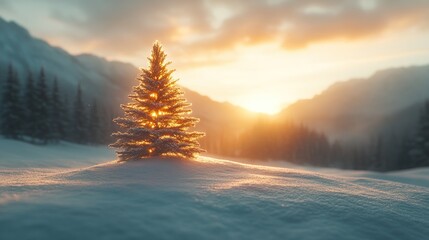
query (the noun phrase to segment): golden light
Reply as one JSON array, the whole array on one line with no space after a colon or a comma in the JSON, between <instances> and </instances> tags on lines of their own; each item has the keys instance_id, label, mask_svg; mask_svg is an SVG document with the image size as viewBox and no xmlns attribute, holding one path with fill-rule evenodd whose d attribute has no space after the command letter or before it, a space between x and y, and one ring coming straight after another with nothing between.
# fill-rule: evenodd
<instances>
[{"instance_id":1,"label":"golden light","mask_svg":"<svg viewBox=\"0 0 429 240\"><path fill-rule=\"evenodd\" d=\"M239 47L234 51L230 52L233 56L221 53L214 55L217 57L207 56L205 60L194 57L207 65L193 65L177 73L183 85L219 101L227 101L253 111L272 114L279 111L288 104L304 98L310 98L330 86L335 81L367 76L380 69L401 65L426 64L429 54L424 39L429 38L429 33L424 34L418 33L406 33L408 34L389 35L389 48L385 45L386 41L381 39L376 41L372 39L358 42L328 42L319 44L297 51L287 51L279 48L279 44L263 44L252 46ZM265 93L266 97L258 98L258 93ZM410 42L416 43L410 48ZM226 91L226 89L235 89L235 91ZM258 102L263 101L266 105Z\"/></svg>"},{"instance_id":2,"label":"golden light","mask_svg":"<svg viewBox=\"0 0 429 240\"><path fill-rule=\"evenodd\" d=\"M178 25L171 34L170 36L173 41L179 41L184 40L192 34L192 29L188 26L184 26L187 24L181 23L175 23L178 24Z\"/></svg>"},{"instance_id":3,"label":"golden light","mask_svg":"<svg viewBox=\"0 0 429 240\"><path fill-rule=\"evenodd\" d=\"M144 128L145 127L149 127L153 129L154 127L155 129L156 124L153 122L149 122L151 121L144 123L142 124Z\"/></svg>"},{"instance_id":4,"label":"golden light","mask_svg":"<svg viewBox=\"0 0 429 240\"><path fill-rule=\"evenodd\" d=\"M255 95L251 95L246 97L239 100L240 101L240 105L253 112L263 113L272 115L277 113L282 109L280 104L276 104L275 99L273 99L268 96L261 96L258 94Z\"/></svg>"},{"instance_id":5,"label":"golden light","mask_svg":"<svg viewBox=\"0 0 429 240\"><path fill-rule=\"evenodd\" d=\"M156 112L153 111L151 114L152 117L156 118L158 116Z\"/></svg>"},{"instance_id":6,"label":"golden light","mask_svg":"<svg viewBox=\"0 0 429 240\"><path fill-rule=\"evenodd\" d=\"M150 96L151 98L156 99L157 99L157 93L151 93Z\"/></svg>"}]
</instances>

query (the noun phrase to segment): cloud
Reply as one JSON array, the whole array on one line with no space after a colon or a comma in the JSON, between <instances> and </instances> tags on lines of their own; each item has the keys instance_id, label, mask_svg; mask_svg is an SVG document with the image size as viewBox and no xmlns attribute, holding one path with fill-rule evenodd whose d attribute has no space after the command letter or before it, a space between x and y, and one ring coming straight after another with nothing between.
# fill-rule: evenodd
<instances>
[{"instance_id":1,"label":"cloud","mask_svg":"<svg viewBox=\"0 0 429 240\"><path fill-rule=\"evenodd\" d=\"M266 1L258 4L251 4L245 7L223 23L214 36L201 44L206 48L228 49L238 44L251 45L271 41L281 41L284 48L289 49L300 49L316 43L335 40L357 40L381 34L385 32L408 28L423 27L427 28L429 24L429 1L420 0L410 1L388 0L301 0L270 3ZM245 6L245 0L241 4Z\"/></svg>"},{"instance_id":2,"label":"cloud","mask_svg":"<svg viewBox=\"0 0 429 240\"><path fill-rule=\"evenodd\" d=\"M253 45L276 42L285 49L290 50L302 49L314 44L332 41L354 41L378 36L385 33L407 29L420 29L427 30L429 26L429 1L425 0L228 0L149 0L145 1L133 0L91 0L60 1L44 0L50 8L52 22L66 30L51 33L48 39L68 38L73 40L73 44L92 51L112 55L132 55L139 56L143 50L146 51L155 40L161 40L174 55L184 57L191 56L200 56L186 62L198 65L198 59L203 59L201 64L220 63L219 54L230 51L241 45ZM14 4L24 3L24 1L13 1ZM210 61L212 55L217 59ZM8 2L0 0L0 4Z\"/></svg>"},{"instance_id":3,"label":"cloud","mask_svg":"<svg viewBox=\"0 0 429 240\"><path fill-rule=\"evenodd\" d=\"M53 17L62 22L68 24L76 30L73 37L81 41L93 41L98 48L108 48L123 53L131 53L136 51L139 47L150 45L156 40L166 43L180 44L183 39L183 35L191 33L197 35L210 31L210 26L209 21L210 13L202 1L195 0L173 1L166 0L150 1L125 0L121 1L111 0L93 0L91 1L74 1L68 4L74 5L74 8L80 10L80 14L72 15L59 9L53 13Z\"/></svg>"}]
</instances>

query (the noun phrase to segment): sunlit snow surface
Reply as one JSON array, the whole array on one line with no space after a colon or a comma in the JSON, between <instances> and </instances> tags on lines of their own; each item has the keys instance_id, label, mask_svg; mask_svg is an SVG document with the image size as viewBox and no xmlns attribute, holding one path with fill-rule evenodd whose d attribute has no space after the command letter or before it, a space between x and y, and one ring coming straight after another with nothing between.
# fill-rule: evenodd
<instances>
[{"instance_id":1,"label":"sunlit snow surface","mask_svg":"<svg viewBox=\"0 0 429 240\"><path fill-rule=\"evenodd\" d=\"M418 179L416 186L405 172L398 179L408 179L407 183L395 182L396 175L386 175L390 180L380 180L366 173L350 175L319 172L288 168L256 166L211 158L203 157L196 161L183 161L163 159L124 163L109 162L91 167L76 169L19 168L0 168L0 240L15 239L426 239L429 235L429 189L426 180L428 169L419 170L424 177Z\"/></svg>"}]
</instances>

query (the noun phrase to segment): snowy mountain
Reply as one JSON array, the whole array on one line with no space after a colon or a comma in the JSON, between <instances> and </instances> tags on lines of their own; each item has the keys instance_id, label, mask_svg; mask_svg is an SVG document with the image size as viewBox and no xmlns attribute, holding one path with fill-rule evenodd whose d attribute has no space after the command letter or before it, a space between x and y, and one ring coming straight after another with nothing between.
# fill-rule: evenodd
<instances>
[{"instance_id":1,"label":"snowy mountain","mask_svg":"<svg viewBox=\"0 0 429 240\"><path fill-rule=\"evenodd\" d=\"M336 83L312 99L302 100L290 106L281 113L283 117L291 118L304 123L326 133L332 138L340 139L367 140L375 137L379 134L401 135L404 130L411 131L416 122L422 103L429 98L429 65L389 69L380 71L365 79L357 79Z\"/></svg>"},{"instance_id":2,"label":"snowy mountain","mask_svg":"<svg viewBox=\"0 0 429 240\"><path fill-rule=\"evenodd\" d=\"M61 84L62 89L67 90L74 96L76 85L80 82L85 92L88 92L87 98L104 98L107 96L114 101L119 101L123 94L122 92L130 85L127 81L133 79L137 73L135 67L129 64L118 62L110 62L104 59L89 55L72 56L61 48L50 46L47 42L32 37L27 30L13 22L8 22L0 18L0 68L4 74L7 65L12 64L22 81L27 78L29 71L35 75L39 73L42 66L45 70L50 81L56 76ZM115 93L119 90L120 94ZM90 97L89 92L92 92Z\"/></svg>"},{"instance_id":3,"label":"snowy mountain","mask_svg":"<svg viewBox=\"0 0 429 240\"><path fill-rule=\"evenodd\" d=\"M273 167L245 164L222 159L202 157L194 161L182 161L159 159L119 164L113 161L112 151L96 155L105 157L103 164L92 165L94 154L85 146L73 145L80 166L87 160L87 168L36 168L40 159L24 154L13 156L11 149L18 147L25 152L38 153L32 145L0 139L10 147L5 151L9 158L0 157L0 240L17 239L268 239L426 239L429 234L429 169L425 168L388 174L299 167L292 165L285 167ZM53 161L61 162L63 155L58 155L57 146L43 147L43 153ZM10 161L20 162L13 168L9 168L3 164ZM95 148L94 152L101 152L101 148Z\"/></svg>"},{"instance_id":4,"label":"snowy mountain","mask_svg":"<svg viewBox=\"0 0 429 240\"><path fill-rule=\"evenodd\" d=\"M0 86L6 72L8 64L12 64L23 82L29 73L38 74L42 66L45 70L48 80L48 84L52 82L54 75L58 78L61 90L66 91L71 101L75 95L76 87L79 82L83 89L83 94L89 102L95 99L114 109L107 109L112 112L120 112L119 105L128 101L127 97L133 86L137 84L135 80L139 70L133 65L116 61L110 61L90 54L72 55L60 48L51 46L45 41L32 37L28 31L14 22L9 22L0 18ZM216 135L228 131L234 134L239 132L251 123L253 118L257 116L239 107L226 103L216 102L191 90L184 88L186 99L192 103L193 114L202 120L197 129L207 131L206 145L216 145L219 140Z\"/></svg>"}]
</instances>

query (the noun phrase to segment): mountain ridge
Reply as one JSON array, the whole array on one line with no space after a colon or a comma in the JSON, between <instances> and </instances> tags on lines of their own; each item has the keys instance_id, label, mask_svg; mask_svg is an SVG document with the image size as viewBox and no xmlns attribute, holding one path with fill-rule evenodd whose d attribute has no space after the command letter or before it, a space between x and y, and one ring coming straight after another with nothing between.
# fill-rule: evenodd
<instances>
[{"instance_id":1,"label":"mountain ridge","mask_svg":"<svg viewBox=\"0 0 429 240\"><path fill-rule=\"evenodd\" d=\"M357 78L335 83L323 91L312 98L298 101L285 109L280 113L280 117L292 119L315 128L326 133L334 139L350 139L367 140L368 133L383 134L383 132L378 130L385 124L391 124L393 120L392 116L413 106L420 105L429 98L429 65L419 65L415 66L399 67L381 70L376 72L367 78ZM416 118L417 114L413 112L410 117ZM415 127L408 124L406 127Z\"/></svg>"}]
</instances>

